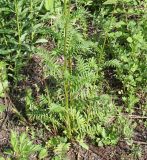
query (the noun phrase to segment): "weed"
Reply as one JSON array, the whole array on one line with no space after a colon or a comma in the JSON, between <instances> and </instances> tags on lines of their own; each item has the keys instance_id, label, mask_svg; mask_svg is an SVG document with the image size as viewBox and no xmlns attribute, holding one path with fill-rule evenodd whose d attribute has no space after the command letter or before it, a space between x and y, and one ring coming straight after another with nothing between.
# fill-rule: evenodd
<instances>
[{"instance_id":1,"label":"weed","mask_svg":"<svg viewBox=\"0 0 147 160\"><path fill-rule=\"evenodd\" d=\"M54 155L54 159L67 159L66 154L70 148L73 141L77 143L87 150L89 143L100 146L116 145L122 138L129 144L133 144L134 131L137 123L131 116L137 114L146 116L146 99L142 102L142 98L146 93L147 71L146 67L147 57L146 55L147 49L146 45L147 37L146 1L128 0L109 0L105 1L101 0L96 1L86 0L43 0L45 1L37 0L15 0L11 1L7 0L0 1L0 48L0 98L4 98L5 96L14 91L17 86L20 90L19 93L23 92L21 99L24 103L24 111L23 115L28 123L42 128L48 134L53 134L45 143L47 148L43 148L39 145L34 145L24 132L19 136L13 131L11 135L11 148L10 156L16 159L26 159L33 153L38 153L41 157L47 154L47 150L53 149ZM41 69L41 75L39 81L35 76L30 80L35 68L39 74L36 65L33 69L30 58L34 56L39 57L40 62L37 62ZM122 86L114 87L108 86L107 78L104 73L107 68L110 72L108 76L113 74L112 79L114 85L119 85L114 81L119 81ZM140 149L133 147L137 152L133 154L135 158L140 157ZM22 70L27 72L24 77ZM49 46L53 41L54 47ZM0 111L5 110L2 106ZM19 82L23 87L18 86ZM121 103L116 103L116 101L121 101Z\"/></svg>"},{"instance_id":2,"label":"weed","mask_svg":"<svg viewBox=\"0 0 147 160\"><path fill-rule=\"evenodd\" d=\"M39 159L44 159L47 155L47 150L39 145L32 144L34 143L28 138L26 133L22 133L19 137L16 132L12 131L11 134L11 141L12 149L8 150L5 151L5 154L7 154L11 156L11 158L15 158L17 160L17 159L20 160L25 160L29 158L30 158L30 156L37 152L39 153Z\"/></svg>"}]
</instances>

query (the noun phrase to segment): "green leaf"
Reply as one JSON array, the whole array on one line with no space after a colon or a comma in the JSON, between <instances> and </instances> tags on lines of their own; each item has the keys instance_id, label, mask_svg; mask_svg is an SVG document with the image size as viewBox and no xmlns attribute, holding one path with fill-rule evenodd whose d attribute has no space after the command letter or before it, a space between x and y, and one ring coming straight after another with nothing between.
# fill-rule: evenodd
<instances>
[{"instance_id":1,"label":"green leaf","mask_svg":"<svg viewBox=\"0 0 147 160\"><path fill-rule=\"evenodd\" d=\"M26 145L23 145L28 142L26 141L29 141L25 132L24 132L20 135L19 140L19 149L22 150L24 149L22 148Z\"/></svg>"},{"instance_id":2,"label":"green leaf","mask_svg":"<svg viewBox=\"0 0 147 160\"><path fill-rule=\"evenodd\" d=\"M53 112L59 113L65 111L65 108L57 104L53 103L51 105L50 111Z\"/></svg>"},{"instance_id":3,"label":"green leaf","mask_svg":"<svg viewBox=\"0 0 147 160\"><path fill-rule=\"evenodd\" d=\"M21 38L21 42L25 41L25 39L27 35L27 33L25 33L21 36L20 40Z\"/></svg>"},{"instance_id":4,"label":"green leaf","mask_svg":"<svg viewBox=\"0 0 147 160\"><path fill-rule=\"evenodd\" d=\"M4 94L8 86L7 76L6 69L6 63L2 61L0 63L0 97L4 97L6 95Z\"/></svg>"},{"instance_id":5,"label":"green leaf","mask_svg":"<svg viewBox=\"0 0 147 160\"><path fill-rule=\"evenodd\" d=\"M88 150L89 148L89 146L87 144L82 141L84 140L80 140L79 143L84 149Z\"/></svg>"},{"instance_id":6,"label":"green leaf","mask_svg":"<svg viewBox=\"0 0 147 160\"><path fill-rule=\"evenodd\" d=\"M15 152L16 150L17 152L18 146L18 140L17 133L13 131L11 131L11 144Z\"/></svg>"},{"instance_id":7,"label":"green leaf","mask_svg":"<svg viewBox=\"0 0 147 160\"><path fill-rule=\"evenodd\" d=\"M7 81L1 82L0 80L0 97L4 97L5 96L5 92L4 94L6 88L8 87L8 82Z\"/></svg>"},{"instance_id":8,"label":"green leaf","mask_svg":"<svg viewBox=\"0 0 147 160\"><path fill-rule=\"evenodd\" d=\"M112 4L116 4L117 2L117 0L108 0L102 4L105 4L103 5Z\"/></svg>"},{"instance_id":9,"label":"green leaf","mask_svg":"<svg viewBox=\"0 0 147 160\"><path fill-rule=\"evenodd\" d=\"M10 149L6 149L5 151L4 149L4 154L6 154L12 156L13 155L13 151ZM7 158L7 160L8 160L8 159Z\"/></svg>"},{"instance_id":10,"label":"green leaf","mask_svg":"<svg viewBox=\"0 0 147 160\"><path fill-rule=\"evenodd\" d=\"M10 49L4 50L6 49L0 49L0 55L6 55L13 52L14 50L15 49Z\"/></svg>"},{"instance_id":11,"label":"green leaf","mask_svg":"<svg viewBox=\"0 0 147 160\"><path fill-rule=\"evenodd\" d=\"M0 13L3 12L11 12L11 10L7 7L2 7L4 8L0 8Z\"/></svg>"},{"instance_id":12,"label":"green leaf","mask_svg":"<svg viewBox=\"0 0 147 160\"><path fill-rule=\"evenodd\" d=\"M130 37L128 37L127 40L130 44L131 43L133 42L133 39Z\"/></svg>"},{"instance_id":13,"label":"green leaf","mask_svg":"<svg viewBox=\"0 0 147 160\"><path fill-rule=\"evenodd\" d=\"M15 33L15 31L10 29L0 29L0 33L5 34L11 34Z\"/></svg>"},{"instance_id":14,"label":"green leaf","mask_svg":"<svg viewBox=\"0 0 147 160\"><path fill-rule=\"evenodd\" d=\"M45 5L45 9L49 11L49 10L52 11L53 9L54 4L54 0L45 0L44 7Z\"/></svg>"},{"instance_id":15,"label":"green leaf","mask_svg":"<svg viewBox=\"0 0 147 160\"><path fill-rule=\"evenodd\" d=\"M2 113L6 108L4 105L0 104L0 113Z\"/></svg>"},{"instance_id":16,"label":"green leaf","mask_svg":"<svg viewBox=\"0 0 147 160\"><path fill-rule=\"evenodd\" d=\"M39 39L36 41L36 45L38 43L47 43L49 41L46 39Z\"/></svg>"},{"instance_id":17,"label":"green leaf","mask_svg":"<svg viewBox=\"0 0 147 160\"><path fill-rule=\"evenodd\" d=\"M107 134L106 136L106 132L104 128L102 129L102 133L101 133L103 138L106 138Z\"/></svg>"},{"instance_id":18,"label":"green leaf","mask_svg":"<svg viewBox=\"0 0 147 160\"><path fill-rule=\"evenodd\" d=\"M45 148L41 150L39 154L39 159L43 159L48 155L47 148L46 150Z\"/></svg>"}]
</instances>

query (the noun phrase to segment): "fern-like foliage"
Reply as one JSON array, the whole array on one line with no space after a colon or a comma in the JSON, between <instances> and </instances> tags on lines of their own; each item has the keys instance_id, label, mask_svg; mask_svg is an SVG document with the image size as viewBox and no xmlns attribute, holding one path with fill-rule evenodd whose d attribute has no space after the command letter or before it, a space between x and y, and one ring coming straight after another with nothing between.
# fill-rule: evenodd
<instances>
[{"instance_id":1,"label":"fern-like foliage","mask_svg":"<svg viewBox=\"0 0 147 160\"><path fill-rule=\"evenodd\" d=\"M109 67L120 68L121 66L121 62L117 59L113 59L108 61L105 63L106 68L107 67Z\"/></svg>"}]
</instances>

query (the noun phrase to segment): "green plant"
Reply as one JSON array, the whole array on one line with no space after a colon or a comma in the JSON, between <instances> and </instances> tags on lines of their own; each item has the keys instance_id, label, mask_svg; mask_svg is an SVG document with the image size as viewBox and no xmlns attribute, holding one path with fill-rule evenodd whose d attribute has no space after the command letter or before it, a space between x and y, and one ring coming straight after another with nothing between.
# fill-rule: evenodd
<instances>
[{"instance_id":1,"label":"green plant","mask_svg":"<svg viewBox=\"0 0 147 160\"><path fill-rule=\"evenodd\" d=\"M19 137L17 134L17 133L12 131L11 134L11 143L12 149L6 151L5 153L11 156L11 158L15 158L17 160L24 160L29 159L29 157L35 153L38 153L38 158L40 159L44 159L47 155L47 150L44 148L42 146L33 144L33 142L28 138L26 133L22 133Z\"/></svg>"},{"instance_id":2,"label":"green plant","mask_svg":"<svg viewBox=\"0 0 147 160\"><path fill-rule=\"evenodd\" d=\"M44 76L47 81L54 81L55 86L51 86L50 82L46 83L46 93L39 96L40 101L35 101L32 96L32 91L28 90L26 97L26 111L28 117L32 122L35 120L42 123L48 131L55 130L57 134L59 130L64 131L59 133L61 135L66 135L70 139L75 139L80 142L86 138L84 137L88 137L96 143L100 145L113 145L117 143L119 139L119 134L123 134L127 135L128 134L121 129L119 133L119 128L117 125L119 122L119 118L117 117L119 113L119 109L114 103L111 97L107 95L103 94L101 81L103 80L103 72L105 57L105 41L97 47L98 44L86 39L74 26L76 26L76 17L71 12L68 16L64 16L69 12L67 6L64 6L67 10L63 12L64 17L59 15L60 18L55 21L51 28L56 34L58 27L60 27L60 32L57 37L57 47L53 51L49 53L44 49L38 49L37 53L43 59L44 67ZM126 128L131 125L130 123L126 123ZM119 124L125 125L122 120ZM111 119L114 123L112 126ZM60 61L60 58L64 58ZM114 122L113 117L115 120Z\"/></svg>"},{"instance_id":3,"label":"green plant","mask_svg":"<svg viewBox=\"0 0 147 160\"><path fill-rule=\"evenodd\" d=\"M67 141L67 138L65 138L57 136L58 137L51 138L47 143L47 147L51 149L53 149L54 153L54 157L53 160L60 160L65 159L67 158L67 154L66 156L68 149L69 151L70 145Z\"/></svg>"},{"instance_id":4,"label":"green plant","mask_svg":"<svg viewBox=\"0 0 147 160\"><path fill-rule=\"evenodd\" d=\"M47 42L46 40L41 38L41 36L40 32L41 32L43 27L43 23L41 22L46 21L41 18L41 12L43 9L42 1L38 0L32 1L19 1L17 0L11 1L4 0L0 2L0 14L0 34L1 38L0 42L0 53L1 59L7 62L9 71L11 75L14 79L14 80L18 81L20 77L19 75L22 67L27 60L26 60L34 51L36 45L42 43ZM16 28L15 30L13 29ZM14 72L14 77L13 75Z\"/></svg>"},{"instance_id":5,"label":"green plant","mask_svg":"<svg viewBox=\"0 0 147 160\"><path fill-rule=\"evenodd\" d=\"M132 155L134 159L137 159L141 157L142 153L142 148L138 145L133 145L132 148Z\"/></svg>"},{"instance_id":6,"label":"green plant","mask_svg":"<svg viewBox=\"0 0 147 160\"><path fill-rule=\"evenodd\" d=\"M122 82L123 86L123 99L126 106L126 110L129 112L133 112L133 108L139 101L138 96L137 98L136 94L138 90L142 89L146 82L146 69L144 61L146 62L146 33L144 25L146 24L146 7L145 2L139 2L137 5L137 1L106 1L104 8L101 12L99 16L98 20L104 22L101 23L102 29L100 44L103 43L104 45L105 52L108 53L109 61L106 61L105 63L107 67L113 67L116 71L116 78ZM112 6L108 11L107 6L111 5ZM144 7L141 9L138 7L143 5ZM106 20L103 16L107 16ZM133 6L134 10L131 10ZM109 54L108 52L109 49Z\"/></svg>"},{"instance_id":7,"label":"green plant","mask_svg":"<svg viewBox=\"0 0 147 160\"><path fill-rule=\"evenodd\" d=\"M88 142L99 146L116 145L122 137L129 144L133 144L133 133L136 126L135 120L131 116L136 113L136 107L140 114L146 115L146 103L144 99L146 90L146 75L147 49L146 45L147 37L146 1L130 0L99 0L95 1L87 0L33 0L15 0L11 1L7 0L2 0L0 3L0 48L0 97L4 98L6 92L12 96L16 89L17 93L13 95L21 93L21 101L18 97L18 102L23 102L24 106L22 111L26 119L24 122L35 125L42 128L43 132L53 136L46 143L47 150L53 150L54 154L54 159L64 159L73 142L77 143L88 150ZM12 148L10 153L12 158L19 159L27 159L31 153L31 149L34 153L44 155L47 151L39 145L35 145L24 133L19 136L14 132L12 132L11 139ZM32 57L37 57L41 62L36 62L41 70L41 78L36 80L36 77L31 77L30 72L33 73L34 69L38 71L37 67L26 69L29 64ZM39 136L45 141L41 133ZM1 112L6 108L2 107ZM27 147L22 148L22 144ZM113 87L112 83L117 86ZM25 72L25 76L21 75ZM25 148L29 149L25 152ZM36 134L32 133L33 137Z\"/></svg>"},{"instance_id":8,"label":"green plant","mask_svg":"<svg viewBox=\"0 0 147 160\"><path fill-rule=\"evenodd\" d=\"M0 95L1 99L3 97L5 97L5 93L8 88L8 81L7 77L7 73L6 69L7 71L6 67L6 63L2 61L0 63Z\"/></svg>"}]
</instances>

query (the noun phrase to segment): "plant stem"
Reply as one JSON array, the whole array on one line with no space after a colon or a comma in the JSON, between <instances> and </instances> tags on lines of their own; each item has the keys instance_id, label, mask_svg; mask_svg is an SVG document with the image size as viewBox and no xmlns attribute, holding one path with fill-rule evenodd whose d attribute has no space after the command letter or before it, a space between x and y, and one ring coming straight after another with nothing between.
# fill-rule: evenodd
<instances>
[{"instance_id":1,"label":"plant stem","mask_svg":"<svg viewBox=\"0 0 147 160\"><path fill-rule=\"evenodd\" d=\"M14 1L15 5L14 3L15 7L16 21L17 28L18 40L18 47L17 56L15 57L19 58L21 50L21 32L19 18L18 4L18 1L16 0ZM16 78L18 81L17 77L18 73L18 68L17 63L18 63L15 59L15 72Z\"/></svg>"},{"instance_id":2,"label":"plant stem","mask_svg":"<svg viewBox=\"0 0 147 160\"><path fill-rule=\"evenodd\" d=\"M67 48L67 40L68 24L68 20L69 12L67 10L67 0L64 0L64 18L65 22L64 27L64 74L68 69L68 63ZM69 91L70 93L69 85L69 81L67 80L65 80L64 84L65 100L65 105L66 111L67 112L66 115L67 122L66 120L67 132L68 138L71 139L71 126L70 122L69 107L70 109L69 102Z\"/></svg>"},{"instance_id":3,"label":"plant stem","mask_svg":"<svg viewBox=\"0 0 147 160\"><path fill-rule=\"evenodd\" d=\"M33 16L34 16L34 13L33 13L33 1L32 0L30 0L31 27L32 31L31 31L31 45L33 44L33 40L34 40L34 32L33 32L34 23L33 23ZM31 47L33 47L31 46Z\"/></svg>"},{"instance_id":4,"label":"plant stem","mask_svg":"<svg viewBox=\"0 0 147 160\"><path fill-rule=\"evenodd\" d=\"M18 4L17 0L15 0L15 8L16 20L17 26L18 38L18 42L19 48L20 50L21 42L21 33L19 21L18 8Z\"/></svg>"}]
</instances>

